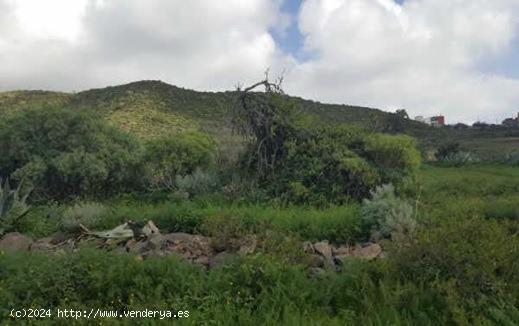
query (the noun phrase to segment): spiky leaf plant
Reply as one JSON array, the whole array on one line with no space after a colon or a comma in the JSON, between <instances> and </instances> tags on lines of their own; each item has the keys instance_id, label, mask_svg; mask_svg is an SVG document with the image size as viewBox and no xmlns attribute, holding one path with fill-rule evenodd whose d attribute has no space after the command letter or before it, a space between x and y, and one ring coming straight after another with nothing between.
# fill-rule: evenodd
<instances>
[{"instance_id":1,"label":"spiky leaf plant","mask_svg":"<svg viewBox=\"0 0 519 326\"><path fill-rule=\"evenodd\" d=\"M26 202L31 190L26 191L22 195L22 182L13 190L7 178L4 183L0 177L0 235L12 229L21 218L27 214L29 210L29 206Z\"/></svg>"}]
</instances>

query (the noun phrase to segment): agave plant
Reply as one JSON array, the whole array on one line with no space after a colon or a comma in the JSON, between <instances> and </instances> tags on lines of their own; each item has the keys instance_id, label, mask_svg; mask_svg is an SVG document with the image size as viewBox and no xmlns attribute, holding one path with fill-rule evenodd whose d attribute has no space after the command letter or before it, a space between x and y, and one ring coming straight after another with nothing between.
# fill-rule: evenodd
<instances>
[{"instance_id":1,"label":"agave plant","mask_svg":"<svg viewBox=\"0 0 519 326\"><path fill-rule=\"evenodd\" d=\"M17 221L25 215L26 215L29 210L29 206L26 202L31 190L27 191L23 196L21 193L22 183L19 184L17 188L13 189L11 187L8 179L4 182L0 177L0 235L14 226Z\"/></svg>"}]
</instances>

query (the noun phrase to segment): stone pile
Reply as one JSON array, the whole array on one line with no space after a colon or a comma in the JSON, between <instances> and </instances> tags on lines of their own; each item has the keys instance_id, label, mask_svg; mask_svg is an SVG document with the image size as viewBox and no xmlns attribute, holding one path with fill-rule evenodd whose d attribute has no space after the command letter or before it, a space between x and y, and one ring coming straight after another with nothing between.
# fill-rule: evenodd
<instances>
[{"instance_id":1,"label":"stone pile","mask_svg":"<svg viewBox=\"0 0 519 326\"><path fill-rule=\"evenodd\" d=\"M95 243L99 248L121 254L130 253L142 259L155 256L161 257L173 254L194 263L210 268L220 265L228 259L236 255L247 255L254 254L257 250L257 239L253 236L247 236L238 240L238 246L232 249L228 248L221 248L209 237L184 233L177 233L161 234L151 221L151 226L144 236L138 232L139 236L127 234L121 226L115 228L116 233L109 231L83 234L71 239L62 233L57 233L52 236L34 241L28 237L19 233L8 233L0 241L0 251L23 251L42 252L52 254L59 254L77 251L83 242ZM311 275L319 275L330 269L340 270L347 259L356 258L366 260L372 260L384 256L380 244L372 243L358 244L354 246L343 245L335 246L326 241L322 241L317 243L305 242L302 249L309 259L308 266ZM115 237L114 234L121 234L120 238Z\"/></svg>"},{"instance_id":2,"label":"stone pile","mask_svg":"<svg viewBox=\"0 0 519 326\"><path fill-rule=\"evenodd\" d=\"M303 243L303 249L311 258L309 270L311 275L319 275L323 273L328 269L340 270L344 263L347 259L356 258L366 260L371 260L383 257L382 247L378 244L369 242L352 246L342 245L337 247L332 245L327 240L315 243L307 242Z\"/></svg>"}]
</instances>

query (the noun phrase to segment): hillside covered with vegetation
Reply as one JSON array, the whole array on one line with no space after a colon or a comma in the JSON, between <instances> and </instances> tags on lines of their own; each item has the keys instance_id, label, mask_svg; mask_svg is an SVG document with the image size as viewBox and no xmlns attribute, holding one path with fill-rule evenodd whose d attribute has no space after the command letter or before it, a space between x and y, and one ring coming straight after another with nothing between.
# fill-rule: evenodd
<instances>
[{"instance_id":1,"label":"hillside covered with vegetation","mask_svg":"<svg viewBox=\"0 0 519 326\"><path fill-rule=\"evenodd\" d=\"M225 93L201 93L151 81L70 94L35 91L0 93L0 192L0 307L0 323L18 323L11 310L29 307L51 309L36 320L44 324L66 323L89 324L86 312L95 309L118 312L153 310L188 311L188 316L174 320L180 324L199 325L512 325L519 324L519 157L513 146L499 148L503 155L491 155L504 138L514 144L514 131L435 129L396 115L372 109L322 104L286 96L279 85L266 80L247 88ZM56 318L56 309L73 309L82 313L82 318L71 320ZM95 319L95 323L128 324L135 321L117 316ZM144 324L171 324L171 319L138 318Z\"/></svg>"},{"instance_id":2,"label":"hillside covered with vegetation","mask_svg":"<svg viewBox=\"0 0 519 326\"><path fill-rule=\"evenodd\" d=\"M231 149L241 142L232 133L228 119L229 113L236 101L236 91L220 92L202 92L181 88L159 81L140 81L123 85L89 90L76 93L66 93L43 91L17 91L0 93L0 111L11 112L27 108L66 107L70 109L92 110L114 125L143 138L154 138L169 134L192 130L201 130L210 134L218 141ZM450 142L459 142L464 150L471 152L484 159L499 159L519 147L519 130L498 127L478 128L434 128L394 113L390 113L377 109L345 105L326 104L289 96L301 112L312 116L322 123L355 125L365 130L392 134L403 133L415 137L420 141L422 149L431 153L442 144Z\"/></svg>"},{"instance_id":3,"label":"hillside covered with vegetation","mask_svg":"<svg viewBox=\"0 0 519 326\"><path fill-rule=\"evenodd\" d=\"M236 99L236 91L222 92L199 92L174 86L158 81L141 81L124 85L90 90L72 94L64 93L37 91L23 91L0 93L0 110L9 111L32 107L57 106L65 106L72 109L88 109L93 110L107 118L115 124L125 127L131 131L144 132L138 128L145 128L146 124L150 130L155 127L161 123L170 124L172 129L203 127L218 136L218 132L223 127L228 127L227 119L229 111L232 107ZM312 115L325 122L334 123L346 123L355 124L371 130L385 132L394 132L424 128L430 130L427 126L380 110L353 106L324 104L298 98L292 98L303 113ZM128 126L127 118L131 116L134 126Z\"/></svg>"}]
</instances>

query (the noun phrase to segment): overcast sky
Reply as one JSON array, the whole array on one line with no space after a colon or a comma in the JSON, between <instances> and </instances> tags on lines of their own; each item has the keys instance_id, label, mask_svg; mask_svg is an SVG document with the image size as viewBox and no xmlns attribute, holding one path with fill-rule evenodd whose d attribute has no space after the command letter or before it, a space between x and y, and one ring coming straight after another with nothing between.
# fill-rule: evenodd
<instances>
[{"instance_id":1,"label":"overcast sky","mask_svg":"<svg viewBox=\"0 0 519 326\"><path fill-rule=\"evenodd\" d=\"M0 90L39 89L74 91L119 84L142 79L159 79L175 85L202 90L229 90L239 83L246 84L262 78L264 69L271 66L272 76L285 70L285 90L290 94L325 102L365 105L392 111L402 107L412 115L446 115L448 122L481 120L495 122L516 114L519 109L519 0L205 0L0 0Z\"/></svg>"}]
</instances>

